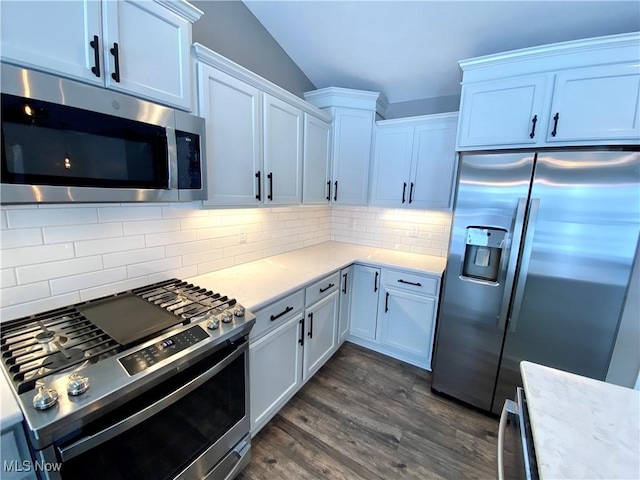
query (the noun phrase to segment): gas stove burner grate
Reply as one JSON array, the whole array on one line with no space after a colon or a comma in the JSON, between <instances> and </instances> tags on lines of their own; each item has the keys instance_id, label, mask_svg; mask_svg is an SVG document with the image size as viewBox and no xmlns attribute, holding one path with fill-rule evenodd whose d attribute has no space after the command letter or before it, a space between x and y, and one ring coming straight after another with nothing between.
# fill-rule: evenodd
<instances>
[{"instance_id":1,"label":"gas stove burner grate","mask_svg":"<svg viewBox=\"0 0 640 480\"><path fill-rule=\"evenodd\" d=\"M0 333L0 349L3 365L18 394L34 389L36 381L88 360L118 352L121 346L112 339L103 331L91 323L72 306L3 323Z\"/></svg>"}]
</instances>

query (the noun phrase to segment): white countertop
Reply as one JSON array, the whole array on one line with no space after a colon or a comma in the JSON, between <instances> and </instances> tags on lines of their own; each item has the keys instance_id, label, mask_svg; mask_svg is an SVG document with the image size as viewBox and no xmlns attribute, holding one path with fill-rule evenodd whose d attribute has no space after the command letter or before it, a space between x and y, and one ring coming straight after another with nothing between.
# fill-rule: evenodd
<instances>
[{"instance_id":1,"label":"white countertop","mask_svg":"<svg viewBox=\"0 0 640 480\"><path fill-rule=\"evenodd\" d=\"M640 392L626 388L528 362L521 362L521 371L530 419L540 479L640 479Z\"/></svg>"},{"instance_id":2,"label":"white countertop","mask_svg":"<svg viewBox=\"0 0 640 480\"><path fill-rule=\"evenodd\" d=\"M239 303L251 310L256 311L277 299L295 291L305 285L321 279L328 274L355 262L376 266L398 267L421 273L426 273L441 276L447 263L445 258L335 242L327 242L217 271L185 279L190 282L217 292L225 292L237 299Z\"/></svg>"}]
</instances>

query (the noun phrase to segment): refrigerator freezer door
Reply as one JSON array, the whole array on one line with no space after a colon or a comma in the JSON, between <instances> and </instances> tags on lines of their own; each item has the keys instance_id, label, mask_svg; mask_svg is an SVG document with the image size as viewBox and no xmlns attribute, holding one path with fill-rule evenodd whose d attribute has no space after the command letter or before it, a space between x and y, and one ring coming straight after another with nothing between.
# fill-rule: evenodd
<instances>
[{"instance_id":1,"label":"refrigerator freezer door","mask_svg":"<svg viewBox=\"0 0 640 480\"><path fill-rule=\"evenodd\" d=\"M492 411L498 413L504 402L520 384L519 361L526 360L601 380L605 379L636 251L640 226L640 152L622 151L575 151L567 153L548 152L538 154L531 194L531 209L538 201L537 218L534 225L528 224L527 234L534 233L523 242L531 245L530 249L523 249L521 265L528 263L528 269L521 271L516 283Z\"/></svg>"},{"instance_id":2,"label":"refrigerator freezer door","mask_svg":"<svg viewBox=\"0 0 640 480\"><path fill-rule=\"evenodd\" d=\"M445 277L438 326L437 348L434 357L433 388L486 410L490 410L504 333L507 313L522 227L533 167L533 153L502 154L461 156L459 180L448 262ZM484 231L505 232L496 282L464 275L465 254L475 255L471 262L478 268L490 261L487 252L478 253L478 248L467 248L470 228ZM491 241L487 240L486 249L493 248Z\"/></svg>"}]
</instances>

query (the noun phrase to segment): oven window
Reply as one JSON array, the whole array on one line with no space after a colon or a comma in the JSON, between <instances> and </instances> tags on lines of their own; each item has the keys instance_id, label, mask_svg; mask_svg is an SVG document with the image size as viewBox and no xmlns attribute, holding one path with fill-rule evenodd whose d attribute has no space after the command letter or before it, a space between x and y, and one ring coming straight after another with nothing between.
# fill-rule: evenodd
<instances>
[{"instance_id":1,"label":"oven window","mask_svg":"<svg viewBox=\"0 0 640 480\"><path fill-rule=\"evenodd\" d=\"M166 130L161 127L63 105L2 94L2 183L42 185L120 188L148 188L167 189L167 147Z\"/></svg>"},{"instance_id":2,"label":"oven window","mask_svg":"<svg viewBox=\"0 0 640 480\"><path fill-rule=\"evenodd\" d=\"M172 479L204 452L245 416L245 352L209 380L195 390L149 419L129 430L64 463L61 471L63 479L159 479Z\"/></svg>"}]
</instances>

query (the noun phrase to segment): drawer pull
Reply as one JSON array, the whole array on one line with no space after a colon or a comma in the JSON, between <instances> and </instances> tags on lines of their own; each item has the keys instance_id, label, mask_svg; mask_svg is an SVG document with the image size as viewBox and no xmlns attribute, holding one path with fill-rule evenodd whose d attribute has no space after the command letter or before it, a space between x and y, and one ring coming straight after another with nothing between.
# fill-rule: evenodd
<instances>
[{"instance_id":1,"label":"drawer pull","mask_svg":"<svg viewBox=\"0 0 640 480\"><path fill-rule=\"evenodd\" d=\"M422 285L422 284L418 282L414 282L406 281L402 279L398 279L397 282L410 285L421 287Z\"/></svg>"},{"instance_id":2,"label":"drawer pull","mask_svg":"<svg viewBox=\"0 0 640 480\"><path fill-rule=\"evenodd\" d=\"M330 282L328 286L324 288L320 288L319 291L321 293L323 293L335 286L335 284L331 283Z\"/></svg>"},{"instance_id":3,"label":"drawer pull","mask_svg":"<svg viewBox=\"0 0 640 480\"><path fill-rule=\"evenodd\" d=\"M273 321L279 318L293 310L294 308L290 306L287 306L285 310L280 313L276 315L272 315L270 316L270 320Z\"/></svg>"}]
</instances>

